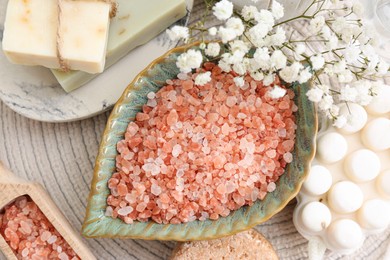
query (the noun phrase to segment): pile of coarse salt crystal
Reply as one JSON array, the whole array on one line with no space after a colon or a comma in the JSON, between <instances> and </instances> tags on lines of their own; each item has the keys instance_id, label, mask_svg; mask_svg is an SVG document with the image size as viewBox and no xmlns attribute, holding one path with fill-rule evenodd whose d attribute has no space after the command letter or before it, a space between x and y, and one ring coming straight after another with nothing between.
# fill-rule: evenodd
<instances>
[{"instance_id":1,"label":"pile of coarse salt crystal","mask_svg":"<svg viewBox=\"0 0 390 260\"><path fill-rule=\"evenodd\" d=\"M13 203L5 207L4 212L0 212L0 233L4 238L14 252L18 259L31 259L33 260L48 259L73 260L80 259L69 245L48 220L34 202L26 196L22 196Z\"/></svg>"},{"instance_id":2,"label":"pile of coarse salt crystal","mask_svg":"<svg viewBox=\"0 0 390 260\"><path fill-rule=\"evenodd\" d=\"M244 86L240 87L236 86L233 80L236 75L224 72L217 66L211 63L205 63L203 70L211 71L212 81L202 86L195 85L194 80L198 74L179 75L179 79L168 80L166 85L156 93L149 93L147 104L143 106L143 112L136 114L136 120L128 125L124 140L118 142L117 147L119 154L116 159L117 172L108 180L108 186L111 192L107 200L106 215L115 218L120 218L127 223L152 220L158 223L170 223L175 224L197 220L217 219L221 216L228 216L230 212L246 205L251 205L258 199L263 199L267 192L272 192L276 187L275 182L284 171L286 164L291 162L296 130L294 113L298 107L293 103L294 92L289 89L284 97L276 99L271 98L267 93L273 86L282 84L277 77L270 87L263 86L262 82L253 80L250 76L246 76Z\"/></svg>"}]
</instances>

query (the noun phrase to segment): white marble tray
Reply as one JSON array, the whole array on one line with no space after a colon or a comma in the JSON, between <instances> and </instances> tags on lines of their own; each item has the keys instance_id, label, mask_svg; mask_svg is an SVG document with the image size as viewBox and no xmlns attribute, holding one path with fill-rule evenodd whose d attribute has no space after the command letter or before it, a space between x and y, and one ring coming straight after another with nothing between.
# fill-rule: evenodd
<instances>
[{"instance_id":1,"label":"white marble tray","mask_svg":"<svg viewBox=\"0 0 390 260\"><path fill-rule=\"evenodd\" d=\"M13 110L22 115L35 120L50 122L63 122L83 119L98 114L107 110L115 103L122 93L124 89L141 70L147 66L151 61L160 56L177 44L177 43L169 41L164 32L146 44L135 49L122 59L103 73L80 88L70 93L66 93L57 82L49 69L41 67L32 67L16 65L12 64L7 60L2 51L0 51L0 99ZM0 42L2 39L7 0L0 0ZM177 23L182 24L187 24L193 4L193 0L187 0L187 15Z\"/></svg>"}]
</instances>

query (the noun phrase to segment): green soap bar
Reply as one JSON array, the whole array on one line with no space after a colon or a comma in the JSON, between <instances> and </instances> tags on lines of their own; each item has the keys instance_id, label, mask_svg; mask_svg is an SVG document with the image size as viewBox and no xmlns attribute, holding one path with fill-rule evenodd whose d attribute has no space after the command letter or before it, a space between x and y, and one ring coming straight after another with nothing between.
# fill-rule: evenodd
<instances>
[{"instance_id":1,"label":"green soap bar","mask_svg":"<svg viewBox=\"0 0 390 260\"><path fill-rule=\"evenodd\" d=\"M186 7L185 0L117 0L118 6L117 16L113 18L110 24L105 68L107 68L115 63L129 52L136 47L146 43L157 35L170 25L179 19L185 16L186 12ZM52 72L65 91L69 92L76 89L100 74L91 74L80 71L63 72L52 68Z\"/></svg>"}]
</instances>

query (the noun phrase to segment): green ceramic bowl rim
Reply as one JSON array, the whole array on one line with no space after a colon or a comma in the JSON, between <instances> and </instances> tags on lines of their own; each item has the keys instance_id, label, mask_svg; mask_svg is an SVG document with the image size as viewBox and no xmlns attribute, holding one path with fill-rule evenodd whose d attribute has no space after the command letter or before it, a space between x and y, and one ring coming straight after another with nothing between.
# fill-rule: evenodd
<instances>
[{"instance_id":1,"label":"green ceramic bowl rim","mask_svg":"<svg viewBox=\"0 0 390 260\"><path fill-rule=\"evenodd\" d=\"M216 220L197 221L181 224L159 224L152 221L146 222L135 222L129 225L119 219L114 219L104 215L107 206L106 201L109 191L107 185L108 180L115 170L115 157L117 153L115 145L115 152L107 148L113 129L119 124L126 128L131 119L120 120L121 108L132 93L137 91L134 86L148 76L148 72L152 70L157 65L162 63L172 55L177 55L193 47L197 47L199 43L174 48L155 60L141 72L137 76L127 87L113 109L111 113L104 131L96 160L89 198L82 230L83 235L90 238L129 238L151 240L168 240L185 241L213 239L230 235L249 229L267 220L280 211L297 195L305 178L310 169L310 164L315 154L316 144L315 142L318 124L316 109L313 103L308 101L305 94L310 84L296 85L292 87L296 93L296 103L299 107L303 105L307 112L297 110L304 116L297 116L297 134L306 134L304 140L297 140L293 153L294 159L286 168L285 173L278 179L276 191L268 193L262 201L258 201L252 206L246 206L233 212L227 217ZM292 187L288 181L292 178L297 178ZM292 166L298 173L291 172ZM267 209L274 209L268 213ZM110 170L107 175L107 166ZM305 93L301 92L303 86ZM279 191L283 186L284 190ZM298 144L301 149L297 149Z\"/></svg>"}]
</instances>

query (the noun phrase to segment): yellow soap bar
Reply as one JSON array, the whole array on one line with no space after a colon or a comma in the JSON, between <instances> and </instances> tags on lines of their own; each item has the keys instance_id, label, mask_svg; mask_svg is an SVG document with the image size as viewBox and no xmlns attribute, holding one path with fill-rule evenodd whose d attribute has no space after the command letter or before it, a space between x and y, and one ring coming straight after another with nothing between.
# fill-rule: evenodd
<instances>
[{"instance_id":1,"label":"yellow soap bar","mask_svg":"<svg viewBox=\"0 0 390 260\"><path fill-rule=\"evenodd\" d=\"M22 0L9 0L6 15L4 26L4 31L2 45L4 53L11 62L24 65L40 65L53 68L59 68L59 64L57 54L56 40L58 20L58 14L57 1L37 0L24 1Z\"/></svg>"},{"instance_id":2,"label":"yellow soap bar","mask_svg":"<svg viewBox=\"0 0 390 260\"><path fill-rule=\"evenodd\" d=\"M111 4L102 1L80 0L76 1L70 0L9 0L7 10L4 28L3 43L3 50L8 59L14 63L24 65L41 65L50 68L66 68L74 70L80 70L91 73L98 73L103 71L105 63L105 58L110 18L109 16Z\"/></svg>"},{"instance_id":3,"label":"yellow soap bar","mask_svg":"<svg viewBox=\"0 0 390 260\"><path fill-rule=\"evenodd\" d=\"M109 31L106 59L106 68L115 63L134 48L147 42L153 38L173 23L186 15L186 7L185 0L117 0L118 8L117 15L111 21ZM51 70L65 91L69 92L83 85L95 77L95 75L79 71L62 72L57 70Z\"/></svg>"}]
</instances>

